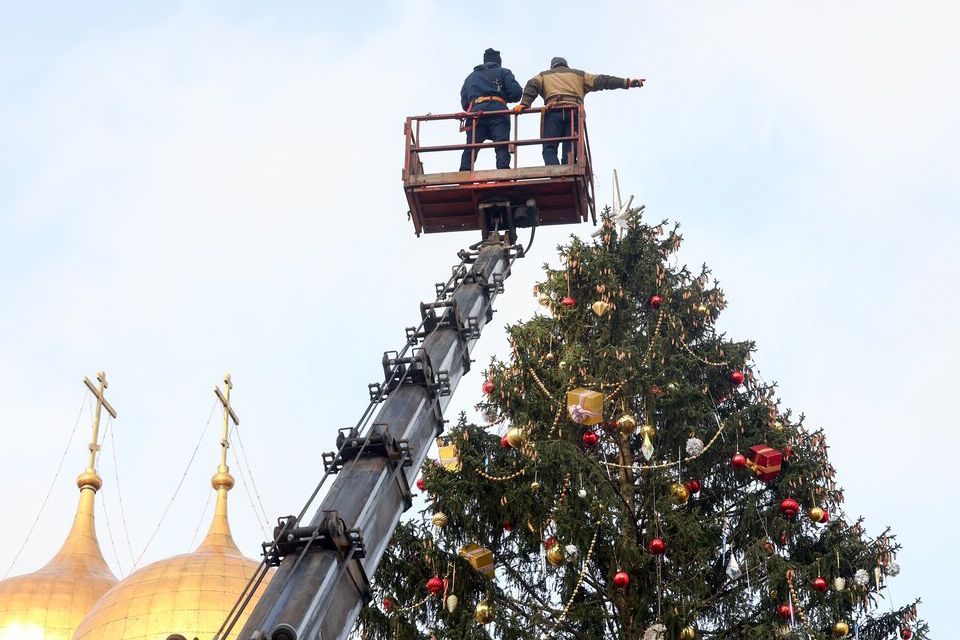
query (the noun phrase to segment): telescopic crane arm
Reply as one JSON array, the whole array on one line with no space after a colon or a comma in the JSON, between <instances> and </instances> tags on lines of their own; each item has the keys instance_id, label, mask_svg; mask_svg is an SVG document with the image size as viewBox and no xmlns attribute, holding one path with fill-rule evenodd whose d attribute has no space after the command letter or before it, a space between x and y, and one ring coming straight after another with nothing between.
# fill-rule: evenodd
<instances>
[{"instance_id":1,"label":"telescopic crane arm","mask_svg":"<svg viewBox=\"0 0 960 640\"><path fill-rule=\"evenodd\" d=\"M459 253L462 260L446 284L437 284L437 301L420 305L423 320L418 328L407 328L407 344L401 352L384 353L385 382L370 384L371 406L358 428L340 431L336 453L324 454L325 476L336 478L310 521L302 522L310 502L300 515L281 519L273 541L264 544L264 564L231 614L234 623L270 565L279 567L238 636L238 640L344 640L351 631L362 606L371 599L370 582L403 512L411 505L410 485L418 474L434 438L443 432L443 415L461 378L470 369L470 351L493 314L493 304L514 262L524 250L492 232L489 239ZM233 625L228 619L217 638L227 638ZM363 424L381 401L379 412L369 425Z\"/></svg>"}]
</instances>

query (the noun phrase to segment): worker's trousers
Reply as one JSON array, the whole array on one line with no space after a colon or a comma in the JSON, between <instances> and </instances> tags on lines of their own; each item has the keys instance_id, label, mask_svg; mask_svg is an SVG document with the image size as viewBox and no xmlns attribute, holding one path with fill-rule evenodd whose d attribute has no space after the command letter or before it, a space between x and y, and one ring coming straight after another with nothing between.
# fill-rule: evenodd
<instances>
[{"instance_id":1,"label":"worker's trousers","mask_svg":"<svg viewBox=\"0 0 960 640\"><path fill-rule=\"evenodd\" d=\"M574 136L578 133L579 125L578 113L576 109L563 109L558 108L545 110L543 118L543 138L553 138ZM557 156L558 142L543 143L542 155L545 165L557 165L561 163ZM574 142L569 140L562 143L562 164L576 163Z\"/></svg>"},{"instance_id":2,"label":"worker's trousers","mask_svg":"<svg viewBox=\"0 0 960 640\"><path fill-rule=\"evenodd\" d=\"M484 142L489 139L494 142L508 141L510 134L510 123L508 115L498 115L494 116L481 116L475 120L474 129L466 131L466 140L467 144ZM496 158L496 165L497 169L510 168L510 155L506 144L495 148ZM465 171L471 170L471 152L475 153L480 150L467 148L463 151L460 170Z\"/></svg>"}]
</instances>

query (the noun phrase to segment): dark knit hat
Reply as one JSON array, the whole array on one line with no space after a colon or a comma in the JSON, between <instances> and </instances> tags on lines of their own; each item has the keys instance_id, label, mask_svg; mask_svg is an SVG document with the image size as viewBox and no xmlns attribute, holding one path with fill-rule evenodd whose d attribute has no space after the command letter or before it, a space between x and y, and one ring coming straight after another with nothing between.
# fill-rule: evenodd
<instances>
[{"instance_id":1,"label":"dark knit hat","mask_svg":"<svg viewBox=\"0 0 960 640\"><path fill-rule=\"evenodd\" d=\"M554 68L558 66L562 66L567 67L568 65L566 59L562 57L553 57L550 64L550 69Z\"/></svg>"},{"instance_id":2,"label":"dark knit hat","mask_svg":"<svg viewBox=\"0 0 960 640\"><path fill-rule=\"evenodd\" d=\"M493 62L491 63L501 64L501 57L500 52L491 48L485 50L483 57L483 63Z\"/></svg>"}]
</instances>

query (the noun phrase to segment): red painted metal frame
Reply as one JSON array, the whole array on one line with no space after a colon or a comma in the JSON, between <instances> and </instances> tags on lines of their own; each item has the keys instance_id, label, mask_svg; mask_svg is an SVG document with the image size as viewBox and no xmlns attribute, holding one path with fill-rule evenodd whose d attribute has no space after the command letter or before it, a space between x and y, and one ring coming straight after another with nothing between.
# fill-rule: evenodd
<instances>
[{"instance_id":1,"label":"red painted metal frame","mask_svg":"<svg viewBox=\"0 0 960 640\"><path fill-rule=\"evenodd\" d=\"M518 113L511 110L483 112L483 116L508 115L513 118L512 139L508 141L430 146L419 146L421 122L475 118L478 114L460 113L407 117L405 124L405 157L402 178L416 234L481 229L479 202L491 197L506 197L515 202L537 201L541 224L568 224L591 220L596 223L592 166L583 106L566 105L548 108L571 110L580 126L575 129L572 117L570 135L551 138L518 139L518 120L521 115L543 113L547 108L528 109ZM560 146L566 141L573 141L574 157L569 164L529 167L518 167L517 147L555 142ZM419 154L446 151L460 151L472 149L471 170L425 174ZM513 156L513 169L473 170L476 153L481 148L494 148L507 145Z\"/></svg>"}]
</instances>

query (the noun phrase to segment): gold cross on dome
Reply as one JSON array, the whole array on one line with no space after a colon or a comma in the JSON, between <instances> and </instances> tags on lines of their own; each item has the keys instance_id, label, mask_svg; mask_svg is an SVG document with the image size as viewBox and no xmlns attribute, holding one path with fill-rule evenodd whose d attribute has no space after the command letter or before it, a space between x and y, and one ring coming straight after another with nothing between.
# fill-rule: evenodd
<instances>
[{"instance_id":1,"label":"gold cross on dome","mask_svg":"<svg viewBox=\"0 0 960 640\"><path fill-rule=\"evenodd\" d=\"M228 373L224 378L225 386L225 393L221 392L220 388L216 385L214 390L223 407L223 423L221 443L222 448L221 457L221 466L226 468L226 462L227 450L229 447L229 423L231 418L235 426L239 426L239 419L235 413L230 403L230 395L232 387L231 377Z\"/></svg>"},{"instance_id":2,"label":"gold cross on dome","mask_svg":"<svg viewBox=\"0 0 960 640\"><path fill-rule=\"evenodd\" d=\"M105 408L112 418L116 419L117 413L104 397L104 391L108 386L106 379L105 373L101 371L96 375L98 383L96 386L85 376L83 381L90 391L93 393L97 400L92 427L92 438L88 448L90 452L89 462L87 471L91 472L95 472L96 453L101 449L98 443L101 412L102 408Z\"/></svg>"}]
</instances>

